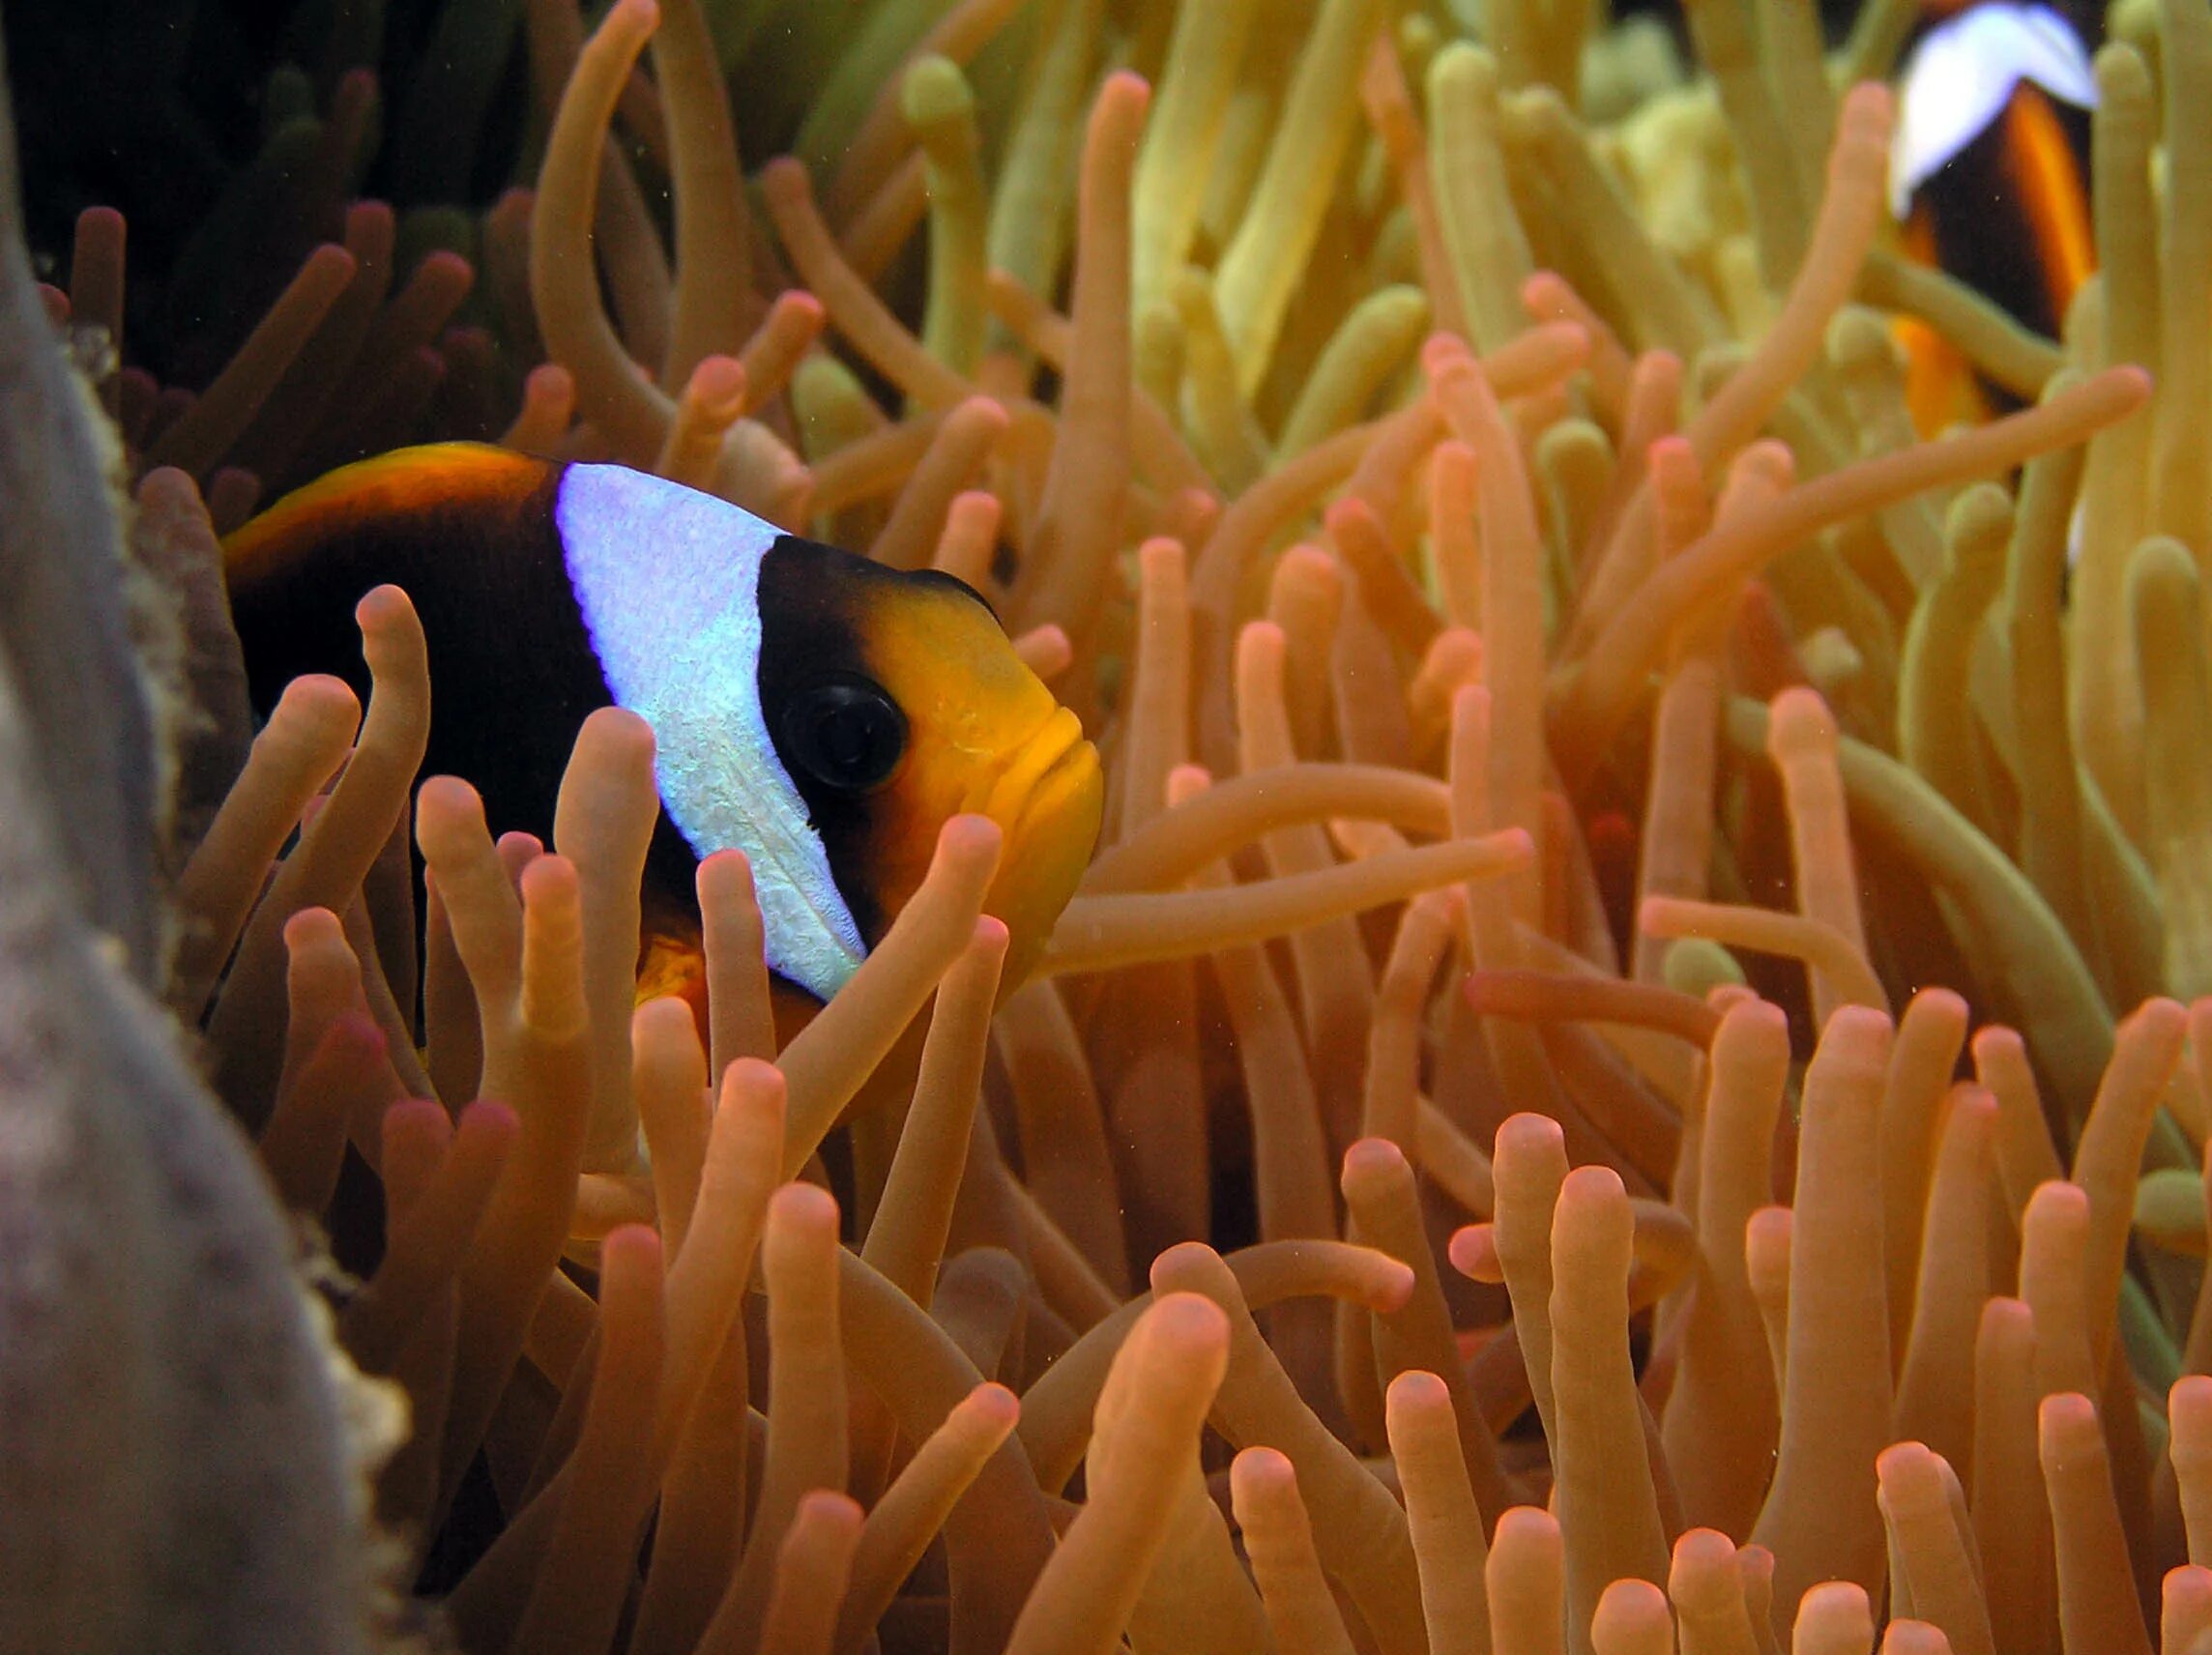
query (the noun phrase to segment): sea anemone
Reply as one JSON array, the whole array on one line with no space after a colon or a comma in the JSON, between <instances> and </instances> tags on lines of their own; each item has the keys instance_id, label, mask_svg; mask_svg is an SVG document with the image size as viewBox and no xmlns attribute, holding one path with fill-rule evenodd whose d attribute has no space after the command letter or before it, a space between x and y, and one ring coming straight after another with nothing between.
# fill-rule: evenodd
<instances>
[{"instance_id":1,"label":"sea anemone","mask_svg":"<svg viewBox=\"0 0 2212 1655\"><path fill-rule=\"evenodd\" d=\"M0 319L0 1648L358 1649L420 1639L513 1651L2116 1651L2212 1648L2212 1317L2204 1288L2212 1047L2212 670L2200 581L2212 537L2212 17L2176 0L2118 6L2097 64L2093 274L2052 341L1900 247L1886 218L1892 64L1910 14L1876 0L1833 54L1809 6L1696 0L1693 74L1647 24L1530 3L999 0L865 8L617 0L587 32L568 0L523 6L529 106L487 138L518 10L451 3L374 174L465 242L397 274L402 218L349 194L369 160L374 56L336 7L259 177L293 191L251 246L295 272L257 324L160 337L179 392L133 360L119 217L92 210L42 315L10 211ZM954 818L919 889L847 988L778 1050L744 858L701 864L699 960L637 958L654 736L614 710L584 724L547 846L489 821L467 778L419 776L432 703L420 623L396 588L360 606L371 697L307 677L251 730L215 539L269 490L409 437L474 432L536 453L644 466L901 566L937 566L983 589L1107 757L1107 829L1034 973L1002 985L1006 931L980 913L999 830ZM915 1026L912 1085L875 1078Z\"/></svg>"}]
</instances>

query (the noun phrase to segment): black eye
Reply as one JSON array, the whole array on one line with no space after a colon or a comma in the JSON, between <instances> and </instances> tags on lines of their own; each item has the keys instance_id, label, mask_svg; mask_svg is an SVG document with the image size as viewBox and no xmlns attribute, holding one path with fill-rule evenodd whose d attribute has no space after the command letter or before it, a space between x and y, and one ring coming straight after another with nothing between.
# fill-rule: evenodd
<instances>
[{"instance_id":1,"label":"black eye","mask_svg":"<svg viewBox=\"0 0 2212 1655\"><path fill-rule=\"evenodd\" d=\"M819 782L843 793L860 793L878 786L889 777L904 753L907 735L904 714L882 689L861 678L839 678L800 690L789 700L780 722L788 758Z\"/></svg>"}]
</instances>

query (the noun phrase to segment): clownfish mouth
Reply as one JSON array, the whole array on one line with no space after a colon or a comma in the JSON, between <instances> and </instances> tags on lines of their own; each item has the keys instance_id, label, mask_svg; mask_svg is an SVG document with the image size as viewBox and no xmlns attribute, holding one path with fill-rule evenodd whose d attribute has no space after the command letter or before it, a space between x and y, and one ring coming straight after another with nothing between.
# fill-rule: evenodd
<instances>
[{"instance_id":1,"label":"clownfish mouth","mask_svg":"<svg viewBox=\"0 0 2212 1655\"><path fill-rule=\"evenodd\" d=\"M1102 771L1094 745L1083 738L1080 720L1068 709L1057 708L1030 737L1011 747L1004 764L971 789L962 808L985 814L1000 825L1005 836L999 870L985 903L986 911L1006 921L1013 937L1003 983L1008 990L1022 979L1042 950L1052 926L1076 886L1094 847L1103 808Z\"/></svg>"},{"instance_id":2,"label":"clownfish mouth","mask_svg":"<svg viewBox=\"0 0 2212 1655\"><path fill-rule=\"evenodd\" d=\"M1028 823L1056 816L1061 807L1083 789L1087 775L1094 780L1099 767L1094 747L1083 738L1080 721L1067 708L1056 708L1033 735L1012 748L1004 764L972 789L963 808L987 815L999 824L1012 842Z\"/></svg>"}]
</instances>

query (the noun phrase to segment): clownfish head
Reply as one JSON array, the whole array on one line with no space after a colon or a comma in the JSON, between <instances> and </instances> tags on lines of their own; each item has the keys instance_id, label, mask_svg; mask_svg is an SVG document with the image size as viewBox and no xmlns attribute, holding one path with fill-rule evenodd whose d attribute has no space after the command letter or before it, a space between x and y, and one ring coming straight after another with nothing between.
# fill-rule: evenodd
<instances>
[{"instance_id":1,"label":"clownfish head","mask_svg":"<svg viewBox=\"0 0 2212 1655\"><path fill-rule=\"evenodd\" d=\"M1006 835L987 908L1011 933L1004 981L1016 984L1036 958L1090 858L1099 827L1103 793L1099 763L1077 719L1020 659L988 603L960 580L935 571L901 571L785 533L724 501L620 466L571 465L562 475L553 507L570 582L613 698L653 722L658 740L658 776L665 810L697 855L737 847L751 860L773 970L822 999L835 992L904 907L927 869L941 826L956 813L987 814Z\"/></svg>"}]
</instances>

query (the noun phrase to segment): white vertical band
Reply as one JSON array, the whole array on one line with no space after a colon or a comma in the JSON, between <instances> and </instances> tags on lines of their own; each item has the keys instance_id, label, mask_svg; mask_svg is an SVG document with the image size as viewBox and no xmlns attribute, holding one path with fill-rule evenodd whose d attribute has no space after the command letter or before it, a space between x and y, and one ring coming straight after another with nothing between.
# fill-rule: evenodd
<instances>
[{"instance_id":1,"label":"white vertical band","mask_svg":"<svg viewBox=\"0 0 2212 1655\"><path fill-rule=\"evenodd\" d=\"M761 563L782 532L732 504L656 477L614 465L570 465L562 478L554 509L569 579L595 652L616 702L645 718L655 731L657 781L665 809L699 856L736 847L750 858L771 968L826 1001L852 973L866 951L803 802L783 768L766 725L757 684L763 626L757 596Z\"/></svg>"}]
</instances>

